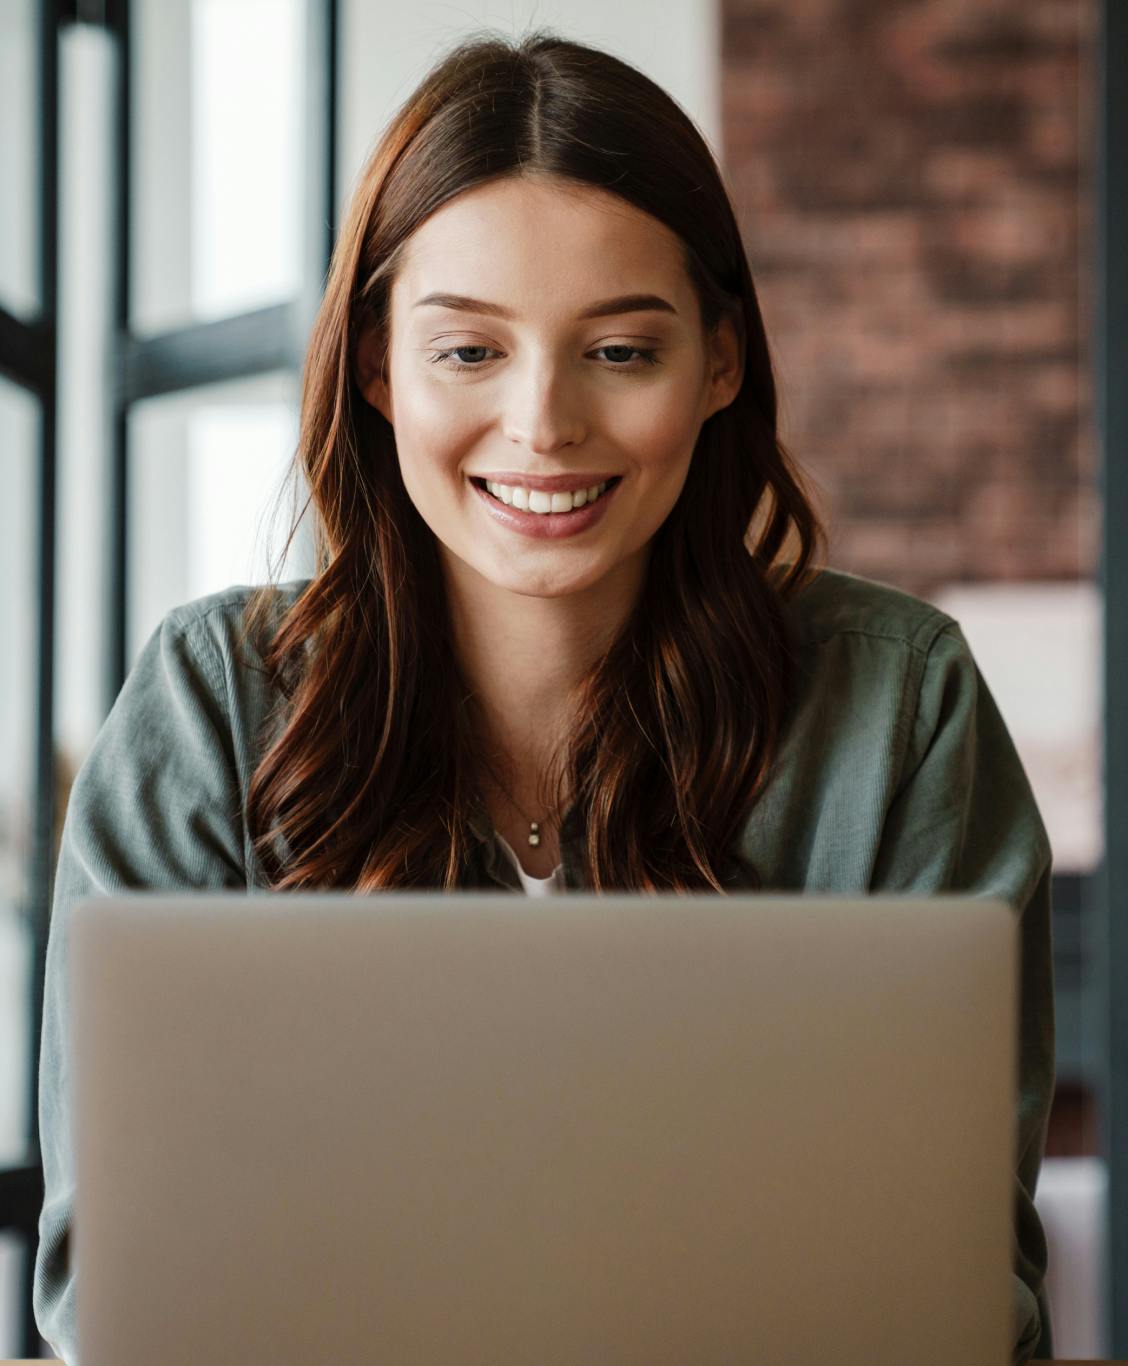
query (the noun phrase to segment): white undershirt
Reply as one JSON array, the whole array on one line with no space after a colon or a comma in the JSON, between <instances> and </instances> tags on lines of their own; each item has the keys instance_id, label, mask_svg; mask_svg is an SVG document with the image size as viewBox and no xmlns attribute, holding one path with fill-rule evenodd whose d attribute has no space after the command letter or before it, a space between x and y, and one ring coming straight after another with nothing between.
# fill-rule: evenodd
<instances>
[{"instance_id":1,"label":"white undershirt","mask_svg":"<svg viewBox=\"0 0 1128 1366\"><path fill-rule=\"evenodd\" d=\"M495 832L498 842L513 864L526 893L531 896L546 896L564 890L562 864L558 864L551 875L545 878L534 877L524 871L515 852L500 833Z\"/></svg>"}]
</instances>

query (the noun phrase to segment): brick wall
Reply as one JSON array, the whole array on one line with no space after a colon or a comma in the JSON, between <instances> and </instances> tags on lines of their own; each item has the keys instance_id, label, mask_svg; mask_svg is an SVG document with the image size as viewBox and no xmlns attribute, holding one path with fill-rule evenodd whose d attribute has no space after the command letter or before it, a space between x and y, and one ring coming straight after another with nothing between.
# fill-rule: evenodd
<instances>
[{"instance_id":1,"label":"brick wall","mask_svg":"<svg viewBox=\"0 0 1128 1366\"><path fill-rule=\"evenodd\" d=\"M783 439L818 484L831 532L830 563L930 596L952 581L1076 579L1097 573L1099 527L1091 382L1096 0L722 0L724 165L739 215L776 365Z\"/></svg>"}]
</instances>

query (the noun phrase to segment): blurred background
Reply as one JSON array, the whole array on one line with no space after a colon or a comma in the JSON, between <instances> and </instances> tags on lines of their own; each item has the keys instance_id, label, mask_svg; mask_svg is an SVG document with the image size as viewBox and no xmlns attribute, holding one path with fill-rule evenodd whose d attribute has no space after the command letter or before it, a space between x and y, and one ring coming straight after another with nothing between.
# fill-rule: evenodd
<instances>
[{"instance_id":1,"label":"blurred background","mask_svg":"<svg viewBox=\"0 0 1128 1366\"><path fill-rule=\"evenodd\" d=\"M0 0L0 710L0 1356L48 1356L31 1319L31 1270L42 1191L35 1106L42 971L55 849L70 782L143 642L172 605L235 583L261 582L290 522L281 477L296 442L299 367L338 220L366 155L393 110L448 45L486 27L511 37L538 24L617 53L650 74L685 107L715 151L736 204L777 367L784 440L816 481L831 531L831 564L926 596L959 619L1022 755L1053 842L1058 1087L1037 1201L1049 1237L1055 1345L1060 1358L1128 1356L1128 1007L1110 987L1126 953L1128 735L1115 702L1128 699L1128 480L1125 473L1125 334L1128 282L1106 243L1128 240L1128 8L1118 0L685 0L462 5L382 0ZM293 545L282 577L311 573L308 539Z\"/></svg>"}]
</instances>

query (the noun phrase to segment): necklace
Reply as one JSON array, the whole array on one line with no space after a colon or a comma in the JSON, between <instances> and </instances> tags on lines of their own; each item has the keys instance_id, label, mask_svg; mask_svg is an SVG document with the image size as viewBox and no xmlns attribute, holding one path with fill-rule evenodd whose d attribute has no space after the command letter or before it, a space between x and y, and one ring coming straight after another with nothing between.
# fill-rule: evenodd
<instances>
[{"instance_id":1,"label":"necklace","mask_svg":"<svg viewBox=\"0 0 1128 1366\"><path fill-rule=\"evenodd\" d=\"M524 819L529 822L529 832L527 838L528 844L533 847L537 847L541 844L540 822L530 819L524 810L516 802L507 786L500 781L496 771L491 765L487 765L495 781L512 805Z\"/></svg>"}]
</instances>

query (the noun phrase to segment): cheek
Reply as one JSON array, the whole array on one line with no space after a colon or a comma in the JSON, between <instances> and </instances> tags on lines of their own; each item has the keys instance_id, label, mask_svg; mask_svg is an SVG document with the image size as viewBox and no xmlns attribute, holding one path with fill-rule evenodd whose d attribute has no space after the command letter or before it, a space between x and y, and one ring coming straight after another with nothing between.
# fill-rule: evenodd
<instances>
[{"instance_id":1,"label":"cheek","mask_svg":"<svg viewBox=\"0 0 1128 1366\"><path fill-rule=\"evenodd\" d=\"M407 383L397 392L395 436L405 481L421 482L437 476L457 465L472 441L475 428L464 406L449 400L432 385Z\"/></svg>"},{"instance_id":2,"label":"cheek","mask_svg":"<svg viewBox=\"0 0 1128 1366\"><path fill-rule=\"evenodd\" d=\"M692 397L663 396L632 410L629 419L618 423L619 438L623 448L630 451L639 465L660 478L680 470L690 459L697 435Z\"/></svg>"}]
</instances>

